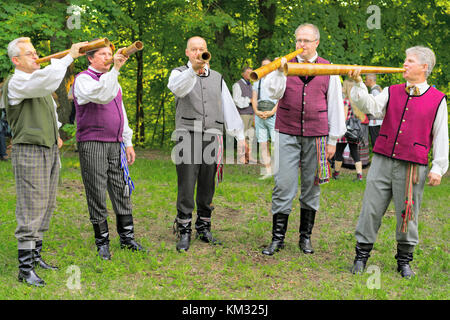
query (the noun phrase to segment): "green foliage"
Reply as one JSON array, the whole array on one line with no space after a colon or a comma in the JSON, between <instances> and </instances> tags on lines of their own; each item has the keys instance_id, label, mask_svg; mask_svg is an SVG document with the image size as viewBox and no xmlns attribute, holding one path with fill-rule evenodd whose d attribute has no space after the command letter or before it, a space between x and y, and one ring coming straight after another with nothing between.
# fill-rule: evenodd
<instances>
[{"instance_id":1,"label":"green foliage","mask_svg":"<svg viewBox=\"0 0 450 320\"><path fill-rule=\"evenodd\" d=\"M211 67L223 74L229 89L240 77L240 70L245 64L257 68L261 58L267 56L272 58L289 53L295 48L294 31L300 23L309 22L317 25L322 33L318 50L319 54L334 63L389 66L396 67L403 66L405 48L420 44L431 47L436 55L437 63L428 82L447 94L450 93L450 73L447 66L450 55L448 50L449 36L449 1L435 0L426 2L417 0L368 0L354 1L332 0L295 1L279 0L164 0L158 1L92 0L25 0L0 0L0 21L2 28L0 35L0 81L12 71L12 66L7 56L6 47L9 41L20 36L29 36L41 56L68 48L72 42L84 41L99 37L108 37L117 48L131 44L134 40L141 40L146 44L141 56L133 55L121 71L120 81L124 92L124 99L131 126L136 133L143 125L145 129L144 146L170 147L170 136L174 128L174 99L167 87L168 78L172 69L186 63L185 49L186 41L191 36L200 35L207 40L209 50L212 54ZM80 29L69 29L66 24L70 15L66 9L73 4L80 15ZM369 28L368 20L374 13L366 11L370 5L376 5L380 10L380 29ZM401 74L379 76L379 85L386 86L403 81ZM86 67L86 60L80 57L75 63L74 75ZM137 76L139 62L137 57L142 57L142 82ZM137 99L138 83L142 85L142 102ZM136 112L138 105L143 107L143 120Z\"/></svg>"}]
</instances>

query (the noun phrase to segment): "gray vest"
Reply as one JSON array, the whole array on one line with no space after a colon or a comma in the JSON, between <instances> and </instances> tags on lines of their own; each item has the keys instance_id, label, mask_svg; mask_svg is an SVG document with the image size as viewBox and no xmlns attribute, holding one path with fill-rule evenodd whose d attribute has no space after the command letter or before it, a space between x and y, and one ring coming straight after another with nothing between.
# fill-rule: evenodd
<instances>
[{"instance_id":1,"label":"gray vest","mask_svg":"<svg viewBox=\"0 0 450 320\"><path fill-rule=\"evenodd\" d=\"M246 81L242 79L240 79L237 83L239 84L241 91L242 98L243 97L247 97L252 98L252 85L250 84L247 85L244 81ZM244 108L238 108L237 106L237 109L240 115L250 115L254 114L254 112L251 103L250 104L248 107Z\"/></svg>"},{"instance_id":2,"label":"gray vest","mask_svg":"<svg viewBox=\"0 0 450 320\"><path fill-rule=\"evenodd\" d=\"M176 114L175 121L177 130L184 129L189 131L202 132L212 129L217 129L221 133L223 132L224 116L222 102L222 74L210 69L208 76L197 76L197 81L192 91L183 98L175 97L176 107ZM188 67L182 66L174 69L181 72L185 71Z\"/></svg>"}]
</instances>

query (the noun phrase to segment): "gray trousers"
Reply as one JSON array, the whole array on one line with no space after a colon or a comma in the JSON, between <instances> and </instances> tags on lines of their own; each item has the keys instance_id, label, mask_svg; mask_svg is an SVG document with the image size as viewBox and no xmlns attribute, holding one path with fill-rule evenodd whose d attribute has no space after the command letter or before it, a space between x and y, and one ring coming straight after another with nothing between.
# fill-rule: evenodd
<instances>
[{"instance_id":1,"label":"gray trousers","mask_svg":"<svg viewBox=\"0 0 450 320\"><path fill-rule=\"evenodd\" d=\"M401 233L402 220L402 212L405 208L405 192L407 168L408 162L396 160L378 154L374 154L371 166L368 172L362 207L355 232L356 240L360 243L374 243L384 215L392 198L395 206L397 223L396 234L396 239L399 245L414 246L418 244L418 217L423 195L424 187L429 167L420 165L418 167L419 181L413 188L413 197L414 203L413 208L414 220L409 222L406 233Z\"/></svg>"},{"instance_id":2,"label":"gray trousers","mask_svg":"<svg viewBox=\"0 0 450 320\"><path fill-rule=\"evenodd\" d=\"M18 249L35 249L35 242L43 239L43 233L48 230L52 214L56 207L56 196L59 173L59 151L56 144L50 148L36 145L20 144L14 144L12 148L12 165L16 182L16 213L17 227L15 232L15 236L18 241Z\"/></svg>"},{"instance_id":3,"label":"gray trousers","mask_svg":"<svg viewBox=\"0 0 450 320\"><path fill-rule=\"evenodd\" d=\"M301 190L300 199L301 208L310 209L318 211L320 203L320 187L314 184L317 165L317 160L316 137L310 137L294 136L276 132L279 134L279 143L275 150L279 155L274 157L280 162L274 166L279 169L274 174L275 185L272 196L272 213L290 214L292 207L292 200L296 197L298 189L298 183L299 167L301 163Z\"/></svg>"},{"instance_id":4,"label":"gray trousers","mask_svg":"<svg viewBox=\"0 0 450 320\"><path fill-rule=\"evenodd\" d=\"M120 167L120 142L111 142L87 141L78 143L78 150L79 154L82 179L84 184L90 218L91 223L96 224L103 222L107 217L106 192L107 190L114 210L116 215L132 215L132 205L130 197L124 195L125 183L122 170Z\"/></svg>"}]
</instances>

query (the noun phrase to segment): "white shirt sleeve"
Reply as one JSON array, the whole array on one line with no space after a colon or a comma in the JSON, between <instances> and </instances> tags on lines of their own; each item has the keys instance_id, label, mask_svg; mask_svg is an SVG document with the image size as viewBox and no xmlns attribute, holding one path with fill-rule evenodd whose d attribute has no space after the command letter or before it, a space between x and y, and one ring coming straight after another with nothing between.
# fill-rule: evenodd
<instances>
[{"instance_id":1,"label":"white shirt sleeve","mask_svg":"<svg viewBox=\"0 0 450 320\"><path fill-rule=\"evenodd\" d=\"M133 132L131 128L129 126L128 120L125 108L122 100L122 109L124 117L124 124L122 138L123 136L123 141L125 145L125 147L133 146L132 142Z\"/></svg>"},{"instance_id":2,"label":"white shirt sleeve","mask_svg":"<svg viewBox=\"0 0 450 320\"><path fill-rule=\"evenodd\" d=\"M224 80L222 80L222 102L223 110L224 114L225 126L227 133L233 136L238 140L244 140L244 126L241 118L237 110L232 97Z\"/></svg>"},{"instance_id":3,"label":"white shirt sleeve","mask_svg":"<svg viewBox=\"0 0 450 320\"><path fill-rule=\"evenodd\" d=\"M354 85L351 91L350 95L352 100L355 104L358 109L367 114L372 114L376 118L384 118L384 117L389 96L389 92L388 87L384 88L382 92L376 96L370 95L368 92L367 88L363 82L359 82Z\"/></svg>"},{"instance_id":4,"label":"white shirt sleeve","mask_svg":"<svg viewBox=\"0 0 450 320\"><path fill-rule=\"evenodd\" d=\"M83 105L89 102L93 102L99 104L106 104L110 102L117 96L119 90L119 86L118 77L119 73L114 67L108 72L101 76L99 81L95 80L87 74L82 74L77 77L75 81L74 90L74 96L76 97L78 105Z\"/></svg>"},{"instance_id":5,"label":"white shirt sleeve","mask_svg":"<svg viewBox=\"0 0 450 320\"><path fill-rule=\"evenodd\" d=\"M234 84L232 88L233 95L233 99L236 106L241 109L243 108L247 108L249 105L251 101L251 98L242 96L242 91L240 86L238 82Z\"/></svg>"},{"instance_id":6,"label":"white shirt sleeve","mask_svg":"<svg viewBox=\"0 0 450 320\"><path fill-rule=\"evenodd\" d=\"M342 95L342 88L339 76L335 75L331 75L330 77L327 95L328 116L329 134L327 143L331 145L336 145L337 139L341 137L345 134L346 130L346 121L345 123L346 116L344 113L344 105Z\"/></svg>"},{"instance_id":7,"label":"white shirt sleeve","mask_svg":"<svg viewBox=\"0 0 450 320\"><path fill-rule=\"evenodd\" d=\"M445 97L441 102L438 110L432 130L433 138L433 155L432 166L430 172L438 174L442 176L447 172L449 163L449 145L448 122L448 118L447 103Z\"/></svg>"},{"instance_id":8,"label":"white shirt sleeve","mask_svg":"<svg viewBox=\"0 0 450 320\"><path fill-rule=\"evenodd\" d=\"M263 81L263 87L266 92L268 92L270 98L273 99L278 100L282 98L284 94L286 87L287 76L284 75L284 73L277 70L275 70L267 75L265 78L265 81Z\"/></svg>"},{"instance_id":9,"label":"white shirt sleeve","mask_svg":"<svg viewBox=\"0 0 450 320\"><path fill-rule=\"evenodd\" d=\"M196 75L192 67L190 67L182 72L178 70L173 70L169 76L168 87L171 91L176 97L182 98L192 91L197 81Z\"/></svg>"},{"instance_id":10,"label":"white shirt sleeve","mask_svg":"<svg viewBox=\"0 0 450 320\"><path fill-rule=\"evenodd\" d=\"M67 68L73 61L73 58L69 55L67 55L60 59L51 59L51 64L44 68L37 70L30 74L16 70L15 74L10 78L8 89L8 100L10 105L18 105L22 100L31 98L44 97L54 92L59 86L64 78Z\"/></svg>"}]
</instances>

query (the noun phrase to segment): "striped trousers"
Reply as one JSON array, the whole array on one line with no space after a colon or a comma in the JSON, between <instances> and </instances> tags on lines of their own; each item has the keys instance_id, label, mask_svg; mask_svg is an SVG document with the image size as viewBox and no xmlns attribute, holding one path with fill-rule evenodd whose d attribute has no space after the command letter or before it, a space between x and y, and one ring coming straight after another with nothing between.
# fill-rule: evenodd
<instances>
[{"instance_id":1,"label":"striped trousers","mask_svg":"<svg viewBox=\"0 0 450 320\"><path fill-rule=\"evenodd\" d=\"M90 218L91 223L96 224L103 222L108 217L106 202L106 192L107 190L114 210L116 215L132 215L132 205L130 197L124 195L125 182L122 169L120 167L120 142L114 142L85 141L87 142L78 142L78 149L82 179L84 184Z\"/></svg>"},{"instance_id":2,"label":"striped trousers","mask_svg":"<svg viewBox=\"0 0 450 320\"><path fill-rule=\"evenodd\" d=\"M16 182L16 213L17 227L15 232L15 236L18 241L18 250L35 249L35 242L43 239L43 233L48 230L52 214L56 207L56 196L60 165L58 148L56 144L50 148L42 146L25 144L13 144L11 153L12 165Z\"/></svg>"}]
</instances>

